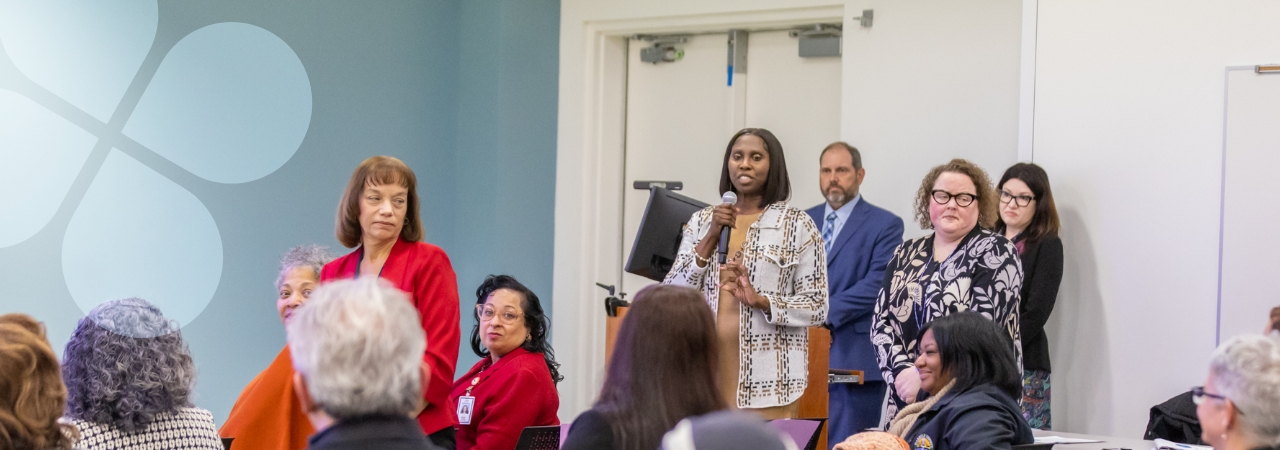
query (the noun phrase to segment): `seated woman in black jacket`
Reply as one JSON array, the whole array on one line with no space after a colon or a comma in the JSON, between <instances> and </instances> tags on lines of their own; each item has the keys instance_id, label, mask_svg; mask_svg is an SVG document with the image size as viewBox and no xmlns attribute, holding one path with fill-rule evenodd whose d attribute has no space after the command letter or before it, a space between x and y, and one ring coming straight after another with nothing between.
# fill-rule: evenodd
<instances>
[{"instance_id":1,"label":"seated woman in black jacket","mask_svg":"<svg viewBox=\"0 0 1280 450\"><path fill-rule=\"evenodd\" d=\"M890 432L902 435L912 448L926 448L935 450L980 448L987 449L1008 449L1012 446L1033 443L1033 436L1016 399L1021 397L1022 384L1012 342L1003 328L979 313L969 311L939 318L923 327L920 342L921 353L914 363L921 376L921 389L929 393L929 398L911 405L899 412L890 427Z\"/></svg>"}]
</instances>

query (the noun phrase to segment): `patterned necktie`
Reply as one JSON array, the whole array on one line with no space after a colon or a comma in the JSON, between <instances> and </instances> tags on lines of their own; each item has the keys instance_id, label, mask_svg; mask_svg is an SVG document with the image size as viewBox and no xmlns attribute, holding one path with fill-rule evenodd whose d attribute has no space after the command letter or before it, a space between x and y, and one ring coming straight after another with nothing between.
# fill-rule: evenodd
<instances>
[{"instance_id":1,"label":"patterned necktie","mask_svg":"<svg viewBox=\"0 0 1280 450\"><path fill-rule=\"evenodd\" d=\"M834 211L826 216L826 220L821 234L825 244L825 249L828 254L830 253L833 243L834 224L837 217L837 215Z\"/></svg>"}]
</instances>

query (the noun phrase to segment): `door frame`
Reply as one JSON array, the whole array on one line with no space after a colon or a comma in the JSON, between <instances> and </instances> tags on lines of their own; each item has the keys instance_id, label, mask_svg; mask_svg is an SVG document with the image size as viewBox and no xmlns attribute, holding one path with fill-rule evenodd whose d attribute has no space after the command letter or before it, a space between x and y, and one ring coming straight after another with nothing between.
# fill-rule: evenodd
<instances>
[{"instance_id":1,"label":"door frame","mask_svg":"<svg viewBox=\"0 0 1280 450\"><path fill-rule=\"evenodd\" d=\"M846 16L843 3L823 6L581 22L581 66L561 66L562 73L569 70L581 72L581 83L569 84L562 74L560 89L573 92L560 97L581 100L578 106L561 105L557 158L553 296L553 347L558 349L568 383L560 386L560 418L571 418L590 407L604 379L605 317L603 313L604 291L594 285L598 282L619 286L622 272L623 197L624 185L627 37L640 33L668 33L709 31L739 28L782 27L817 22L842 21L846 30L859 25ZM562 23L562 34L576 25ZM562 40L561 52L569 48ZM581 113L565 113L568 108Z\"/></svg>"}]
</instances>

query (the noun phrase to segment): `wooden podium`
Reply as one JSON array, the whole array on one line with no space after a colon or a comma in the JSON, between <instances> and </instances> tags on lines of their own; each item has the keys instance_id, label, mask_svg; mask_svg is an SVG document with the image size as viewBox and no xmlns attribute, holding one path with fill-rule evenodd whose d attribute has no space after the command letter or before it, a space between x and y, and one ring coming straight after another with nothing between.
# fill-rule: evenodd
<instances>
[{"instance_id":1,"label":"wooden podium","mask_svg":"<svg viewBox=\"0 0 1280 450\"><path fill-rule=\"evenodd\" d=\"M823 327L810 327L809 332L809 346L808 381L806 389L799 400L799 418L828 418L828 365L831 340L830 332ZM613 349L621 323L629 307L617 307L617 317L606 317L606 367L612 355ZM828 448L827 443L827 425L824 423L818 445L819 450Z\"/></svg>"}]
</instances>

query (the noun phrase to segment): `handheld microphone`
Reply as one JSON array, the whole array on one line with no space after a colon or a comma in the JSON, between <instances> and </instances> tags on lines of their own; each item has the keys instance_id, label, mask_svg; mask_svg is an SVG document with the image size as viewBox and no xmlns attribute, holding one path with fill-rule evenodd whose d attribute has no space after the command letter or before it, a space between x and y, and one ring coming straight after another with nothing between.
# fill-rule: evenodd
<instances>
[{"instance_id":1,"label":"handheld microphone","mask_svg":"<svg viewBox=\"0 0 1280 450\"><path fill-rule=\"evenodd\" d=\"M718 246L718 262L725 265L727 256L731 230L727 225L721 228ZM723 204L736 204L737 200L736 193L729 191L722 194L722 200Z\"/></svg>"}]
</instances>

